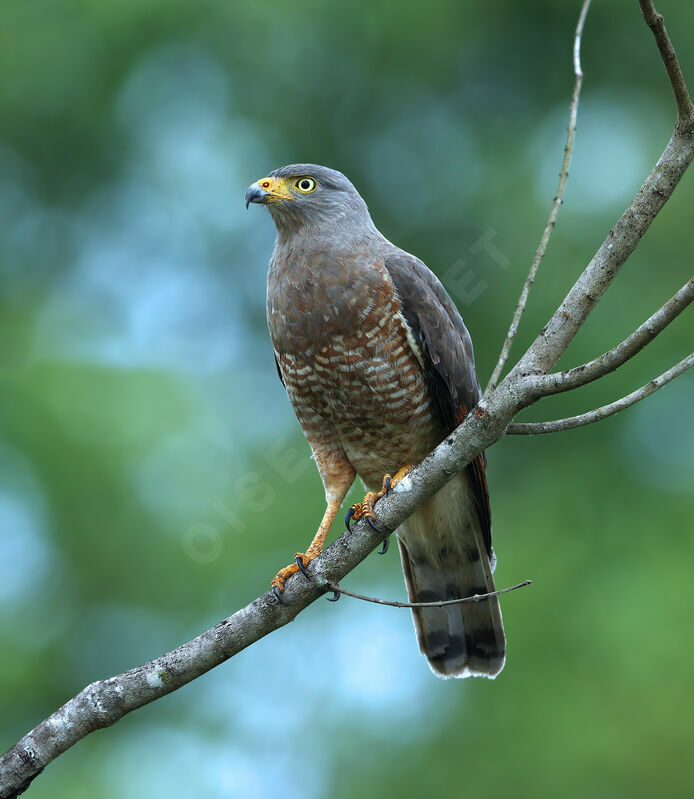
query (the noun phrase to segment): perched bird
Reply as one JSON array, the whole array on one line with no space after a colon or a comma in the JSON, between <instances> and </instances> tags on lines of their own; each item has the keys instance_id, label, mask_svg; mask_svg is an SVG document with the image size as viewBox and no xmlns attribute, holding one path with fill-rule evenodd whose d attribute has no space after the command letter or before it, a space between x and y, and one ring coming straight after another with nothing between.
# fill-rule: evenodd
<instances>
[{"instance_id":1,"label":"perched bird","mask_svg":"<svg viewBox=\"0 0 694 799\"><path fill-rule=\"evenodd\" d=\"M331 525L357 473L369 492L362 502L349 509L348 518L374 518L373 503L446 437L481 399L471 341L460 314L438 279L421 260L392 244L375 227L365 202L349 180L338 171L312 164L293 164L276 170L247 188L245 203L265 203L277 228L277 241L270 261L267 286L267 319L279 374L313 454L325 488L327 507L317 533L306 552L296 555L296 562L281 570L271 583L279 595L288 577L305 567L322 549ZM481 455L406 521L396 532L408 591L412 602L431 602L494 592L490 513L484 459ZM477 602L413 610L418 642L433 671L440 677L496 676L505 662L505 640L498 598L494 597Z\"/></svg>"}]
</instances>

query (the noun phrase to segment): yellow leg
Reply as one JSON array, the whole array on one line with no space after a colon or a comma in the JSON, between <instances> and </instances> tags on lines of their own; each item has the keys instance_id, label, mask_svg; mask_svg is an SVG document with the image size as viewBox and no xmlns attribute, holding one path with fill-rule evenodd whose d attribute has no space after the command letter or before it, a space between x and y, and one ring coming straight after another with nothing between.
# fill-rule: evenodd
<instances>
[{"instance_id":1,"label":"yellow leg","mask_svg":"<svg viewBox=\"0 0 694 799\"><path fill-rule=\"evenodd\" d=\"M329 501L324 515L317 532L309 547L305 553L296 553L295 558L301 558L304 567L319 554L323 550L326 538L344 497L337 499L333 499ZM280 570L271 583L272 587L278 589L281 593L284 589L284 584L289 577L299 571L299 565L295 562Z\"/></svg>"},{"instance_id":2,"label":"yellow leg","mask_svg":"<svg viewBox=\"0 0 694 799\"><path fill-rule=\"evenodd\" d=\"M393 478L390 474L384 475L380 492L368 492L365 496L362 502L352 505L348 514L348 519L358 520L362 518L375 519L375 515L373 509L376 502L398 484L414 467L411 463L400 468Z\"/></svg>"}]
</instances>

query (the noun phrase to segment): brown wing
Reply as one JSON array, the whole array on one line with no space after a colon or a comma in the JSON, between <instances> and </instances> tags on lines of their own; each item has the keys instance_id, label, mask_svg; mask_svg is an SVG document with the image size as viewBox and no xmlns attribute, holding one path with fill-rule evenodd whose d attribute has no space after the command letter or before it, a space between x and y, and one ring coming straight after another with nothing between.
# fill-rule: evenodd
<instances>
[{"instance_id":1,"label":"brown wing","mask_svg":"<svg viewBox=\"0 0 694 799\"><path fill-rule=\"evenodd\" d=\"M438 279L422 261L404 252L399 252L385 259L385 265L397 290L403 314L419 346L424 364L425 378L435 410L446 433L452 432L481 398L481 391L475 368L472 341L459 312ZM486 547L491 557L491 521L486 474L486 458L481 455L466 468L475 494Z\"/></svg>"}]
</instances>

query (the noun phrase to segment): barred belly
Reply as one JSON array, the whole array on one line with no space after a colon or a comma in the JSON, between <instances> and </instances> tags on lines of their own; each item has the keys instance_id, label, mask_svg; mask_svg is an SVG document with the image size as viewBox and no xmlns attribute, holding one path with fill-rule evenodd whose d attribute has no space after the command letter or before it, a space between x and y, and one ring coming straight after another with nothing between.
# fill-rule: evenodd
<instances>
[{"instance_id":1,"label":"barred belly","mask_svg":"<svg viewBox=\"0 0 694 799\"><path fill-rule=\"evenodd\" d=\"M346 456L367 487L373 490L380 488L384 472L394 473L405 464L418 462L441 440L442 434L435 423L421 365L416 353L409 329L400 312L398 299L393 294L386 305L371 303L360 313L359 326L347 333L332 335L326 329L324 338L318 337L313 348L301 353L276 353L292 405L318 460L317 445L325 458L331 445Z\"/></svg>"}]
</instances>

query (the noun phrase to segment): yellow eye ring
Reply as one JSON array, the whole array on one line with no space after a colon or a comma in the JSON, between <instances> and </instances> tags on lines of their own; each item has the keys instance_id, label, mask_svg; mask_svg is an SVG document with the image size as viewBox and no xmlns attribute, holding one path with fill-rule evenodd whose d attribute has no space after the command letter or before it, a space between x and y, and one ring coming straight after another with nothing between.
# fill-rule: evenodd
<instances>
[{"instance_id":1,"label":"yellow eye ring","mask_svg":"<svg viewBox=\"0 0 694 799\"><path fill-rule=\"evenodd\" d=\"M316 189L317 185L315 180L310 177L305 176L300 178L295 182L295 186L301 193L306 194L312 193Z\"/></svg>"}]
</instances>

